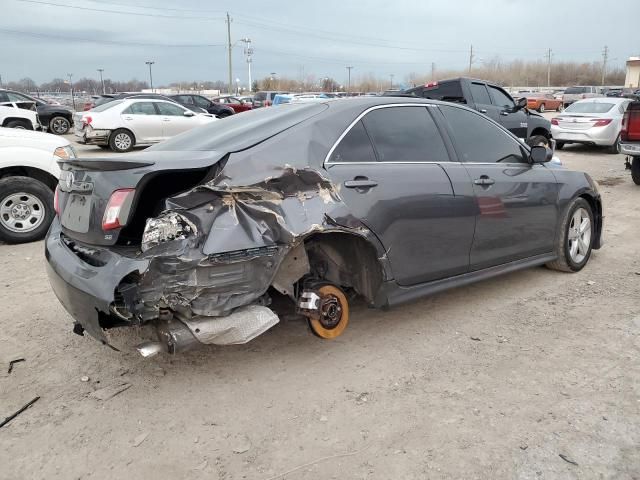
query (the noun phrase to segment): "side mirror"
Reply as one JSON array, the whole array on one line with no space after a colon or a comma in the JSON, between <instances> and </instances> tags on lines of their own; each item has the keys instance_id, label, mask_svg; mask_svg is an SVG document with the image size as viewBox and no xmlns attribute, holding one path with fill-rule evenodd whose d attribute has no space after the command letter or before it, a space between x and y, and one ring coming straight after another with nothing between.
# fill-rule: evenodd
<instances>
[{"instance_id":1,"label":"side mirror","mask_svg":"<svg viewBox=\"0 0 640 480\"><path fill-rule=\"evenodd\" d=\"M542 145L532 146L531 149L529 159L532 164L541 163L545 163L551 160L553 156L553 150Z\"/></svg>"},{"instance_id":2,"label":"side mirror","mask_svg":"<svg viewBox=\"0 0 640 480\"><path fill-rule=\"evenodd\" d=\"M186 117L191 117L195 116L195 113L190 111L185 111L183 115Z\"/></svg>"},{"instance_id":3,"label":"side mirror","mask_svg":"<svg viewBox=\"0 0 640 480\"><path fill-rule=\"evenodd\" d=\"M523 98L519 98L516 102L515 110L519 110L527 107L527 98L525 97L521 97Z\"/></svg>"}]
</instances>

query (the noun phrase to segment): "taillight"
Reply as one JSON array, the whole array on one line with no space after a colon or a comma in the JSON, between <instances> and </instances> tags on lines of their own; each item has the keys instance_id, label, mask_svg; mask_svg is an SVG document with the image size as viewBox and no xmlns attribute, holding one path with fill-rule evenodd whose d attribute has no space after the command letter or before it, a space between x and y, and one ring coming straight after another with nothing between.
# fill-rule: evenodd
<instances>
[{"instance_id":1,"label":"taillight","mask_svg":"<svg viewBox=\"0 0 640 480\"><path fill-rule=\"evenodd\" d=\"M425 84L426 89L427 88L430 88L438 86L438 82L436 81L434 82L430 82Z\"/></svg>"},{"instance_id":2,"label":"taillight","mask_svg":"<svg viewBox=\"0 0 640 480\"><path fill-rule=\"evenodd\" d=\"M84 116L82 120L85 125L90 125L92 121L92 117L90 116Z\"/></svg>"},{"instance_id":3,"label":"taillight","mask_svg":"<svg viewBox=\"0 0 640 480\"><path fill-rule=\"evenodd\" d=\"M557 118L552 118L551 120L551 124L556 126L559 125L559 119Z\"/></svg>"},{"instance_id":4,"label":"taillight","mask_svg":"<svg viewBox=\"0 0 640 480\"><path fill-rule=\"evenodd\" d=\"M624 114L622 122L621 139L623 141L640 141L640 111L634 108L635 104L631 104Z\"/></svg>"},{"instance_id":5,"label":"taillight","mask_svg":"<svg viewBox=\"0 0 640 480\"><path fill-rule=\"evenodd\" d=\"M600 119L596 120L593 126L594 127L599 127L609 125L612 121L612 119Z\"/></svg>"},{"instance_id":6,"label":"taillight","mask_svg":"<svg viewBox=\"0 0 640 480\"><path fill-rule=\"evenodd\" d=\"M102 229L106 231L122 227L126 224L134 195L135 189L121 189L113 192L111 195L104 214L102 222Z\"/></svg>"},{"instance_id":7,"label":"taillight","mask_svg":"<svg viewBox=\"0 0 640 480\"><path fill-rule=\"evenodd\" d=\"M57 185L54 194L54 210L56 214L56 215L60 216L59 196L59 188Z\"/></svg>"}]
</instances>

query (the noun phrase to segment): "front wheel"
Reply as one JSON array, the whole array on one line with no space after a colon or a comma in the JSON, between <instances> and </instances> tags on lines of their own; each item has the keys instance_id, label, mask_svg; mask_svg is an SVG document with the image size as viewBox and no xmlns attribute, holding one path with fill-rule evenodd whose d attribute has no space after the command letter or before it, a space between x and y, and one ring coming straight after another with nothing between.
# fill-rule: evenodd
<instances>
[{"instance_id":1,"label":"front wheel","mask_svg":"<svg viewBox=\"0 0 640 480\"><path fill-rule=\"evenodd\" d=\"M51 189L41 182L29 177L16 176L0 179L0 240L13 244L29 242L43 238L54 216L53 193Z\"/></svg>"},{"instance_id":2,"label":"front wheel","mask_svg":"<svg viewBox=\"0 0 640 480\"><path fill-rule=\"evenodd\" d=\"M543 113L545 112L545 104L543 103L541 103L538 109L538 112Z\"/></svg>"},{"instance_id":3,"label":"front wheel","mask_svg":"<svg viewBox=\"0 0 640 480\"><path fill-rule=\"evenodd\" d=\"M576 272L581 270L585 266L589 259L591 254L595 230L593 213L589 204L584 198L577 198L572 202L568 208L556 241L556 251L559 257L552 262L547 263L546 266L551 269L567 272Z\"/></svg>"},{"instance_id":4,"label":"front wheel","mask_svg":"<svg viewBox=\"0 0 640 480\"><path fill-rule=\"evenodd\" d=\"M549 146L549 142L547 138L543 135L534 135L527 142L529 146L543 146L547 147Z\"/></svg>"},{"instance_id":5,"label":"front wheel","mask_svg":"<svg viewBox=\"0 0 640 480\"><path fill-rule=\"evenodd\" d=\"M559 103L556 110L558 112L562 112L564 109L563 104L561 103Z\"/></svg>"},{"instance_id":6,"label":"front wheel","mask_svg":"<svg viewBox=\"0 0 640 480\"><path fill-rule=\"evenodd\" d=\"M556 144L555 149L558 150L562 150L564 148L565 144L563 142L557 141Z\"/></svg>"},{"instance_id":7,"label":"front wheel","mask_svg":"<svg viewBox=\"0 0 640 480\"><path fill-rule=\"evenodd\" d=\"M640 157L633 157L632 163L631 166L631 173L633 182L637 185L640 185Z\"/></svg>"},{"instance_id":8,"label":"front wheel","mask_svg":"<svg viewBox=\"0 0 640 480\"><path fill-rule=\"evenodd\" d=\"M607 148L607 152L610 154L616 154L620 153L621 149L620 142L621 139L619 134L613 145L612 145Z\"/></svg>"}]
</instances>

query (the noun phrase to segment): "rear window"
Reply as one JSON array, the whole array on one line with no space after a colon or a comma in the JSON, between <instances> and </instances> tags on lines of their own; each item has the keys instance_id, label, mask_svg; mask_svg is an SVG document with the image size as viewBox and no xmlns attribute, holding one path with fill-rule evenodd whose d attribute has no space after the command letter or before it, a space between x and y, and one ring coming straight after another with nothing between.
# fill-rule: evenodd
<instances>
[{"instance_id":1,"label":"rear window","mask_svg":"<svg viewBox=\"0 0 640 480\"><path fill-rule=\"evenodd\" d=\"M267 97L267 93L265 92L259 92L255 94L254 99L255 100L260 101L264 101Z\"/></svg>"},{"instance_id":2,"label":"rear window","mask_svg":"<svg viewBox=\"0 0 640 480\"><path fill-rule=\"evenodd\" d=\"M218 121L196 128L151 147L147 150L166 151L209 151L232 152L246 149L320 113L328 107L323 104L292 104L274 108L255 109L242 114L230 116L222 121Z\"/></svg>"},{"instance_id":3,"label":"rear window","mask_svg":"<svg viewBox=\"0 0 640 480\"><path fill-rule=\"evenodd\" d=\"M107 102L103 102L92 109L92 111L97 112L101 112L111 108L122 103L124 101L122 100L114 100L109 98Z\"/></svg>"},{"instance_id":4,"label":"rear window","mask_svg":"<svg viewBox=\"0 0 640 480\"><path fill-rule=\"evenodd\" d=\"M427 87L420 90L415 90L414 93L418 96L423 96L421 97L437 100L448 101L453 102L466 103L460 82L455 81L453 82L447 82L441 83L434 87Z\"/></svg>"},{"instance_id":5,"label":"rear window","mask_svg":"<svg viewBox=\"0 0 640 480\"><path fill-rule=\"evenodd\" d=\"M564 93L567 94L578 94L587 93L588 91L588 87L570 87L566 89Z\"/></svg>"},{"instance_id":6,"label":"rear window","mask_svg":"<svg viewBox=\"0 0 640 480\"><path fill-rule=\"evenodd\" d=\"M565 112L572 113L591 113L596 114L601 113L605 113L612 109L614 105L613 103L595 102L576 102L571 105L565 109Z\"/></svg>"}]
</instances>

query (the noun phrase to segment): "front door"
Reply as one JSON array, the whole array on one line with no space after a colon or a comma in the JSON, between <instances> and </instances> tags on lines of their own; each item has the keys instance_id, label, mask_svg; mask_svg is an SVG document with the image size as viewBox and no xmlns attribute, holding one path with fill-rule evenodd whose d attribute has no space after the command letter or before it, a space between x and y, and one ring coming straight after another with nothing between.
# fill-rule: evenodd
<instances>
[{"instance_id":1,"label":"front door","mask_svg":"<svg viewBox=\"0 0 640 480\"><path fill-rule=\"evenodd\" d=\"M440 132L425 104L374 108L352 127L333 151L325 166L329 174L339 188L339 193L353 215L369 228L383 244L396 280L401 285L412 285L467 272L475 219L475 213L470 180L459 163L453 165ZM447 173L447 167L455 172L452 180Z\"/></svg>"},{"instance_id":2,"label":"front door","mask_svg":"<svg viewBox=\"0 0 640 480\"><path fill-rule=\"evenodd\" d=\"M153 102L141 100L133 103L121 113L121 118L123 125L134 133L136 139L136 143L153 143L161 140L162 136L162 126L160 117L154 106Z\"/></svg>"},{"instance_id":3,"label":"front door","mask_svg":"<svg viewBox=\"0 0 640 480\"><path fill-rule=\"evenodd\" d=\"M162 126L162 137L166 139L184 132L188 130L197 124L194 118L195 114L193 114L179 105L168 102L156 102L156 106L160 114ZM185 116L185 112L188 116Z\"/></svg>"},{"instance_id":4,"label":"front door","mask_svg":"<svg viewBox=\"0 0 640 480\"><path fill-rule=\"evenodd\" d=\"M510 131L517 137L523 139L528 139L528 115L524 109L515 109L515 104L513 100L505 91L498 87L489 85L488 89L492 99L492 110L493 114L491 117Z\"/></svg>"},{"instance_id":5,"label":"front door","mask_svg":"<svg viewBox=\"0 0 640 480\"><path fill-rule=\"evenodd\" d=\"M474 239L470 254L471 270L477 270L553 251L558 215L557 203L558 185L552 173L545 165L528 163L528 152L524 146L501 128L485 120L475 113L458 107L441 105L440 109L450 125L450 131L458 157L464 164L473 183L477 208L477 215Z\"/></svg>"}]
</instances>

